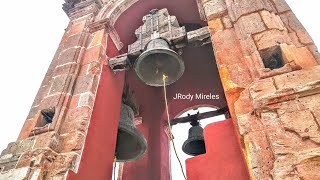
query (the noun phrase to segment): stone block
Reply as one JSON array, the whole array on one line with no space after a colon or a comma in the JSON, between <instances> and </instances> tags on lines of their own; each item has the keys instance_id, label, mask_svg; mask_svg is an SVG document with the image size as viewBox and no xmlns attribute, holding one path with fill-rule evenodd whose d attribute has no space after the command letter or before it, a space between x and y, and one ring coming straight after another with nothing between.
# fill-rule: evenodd
<instances>
[{"instance_id":1,"label":"stone block","mask_svg":"<svg viewBox=\"0 0 320 180\"><path fill-rule=\"evenodd\" d=\"M104 51L102 46L95 46L90 48L89 48L86 50L83 58L81 64L84 65L88 64L95 61L98 62L100 62L102 56L104 56L105 51Z\"/></svg>"},{"instance_id":2,"label":"stone block","mask_svg":"<svg viewBox=\"0 0 320 180\"><path fill-rule=\"evenodd\" d=\"M280 116L280 119L282 123L284 128L288 131L290 131L298 134L303 140L306 139L310 139L318 143L320 143L320 132L318 131L319 127L318 127L316 119L313 116L311 112L307 110L302 110L304 111L297 111L290 113L286 113Z\"/></svg>"},{"instance_id":3,"label":"stone block","mask_svg":"<svg viewBox=\"0 0 320 180\"><path fill-rule=\"evenodd\" d=\"M257 118L253 115L250 113L247 114L237 115L238 125L240 134L242 135L247 134L251 132L260 131L264 130L264 127L259 118Z\"/></svg>"},{"instance_id":4,"label":"stone block","mask_svg":"<svg viewBox=\"0 0 320 180\"><path fill-rule=\"evenodd\" d=\"M22 154L20 158L16 167L17 168L27 167L44 168L51 166L51 163L55 160L58 155L58 154L49 149L34 149L34 150L26 152L27 153Z\"/></svg>"},{"instance_id":5,"label":"stone block","mask_svg":"<svg viewBox=\"0 0 320 180\"><path fill-rule=\"evenodd\" d=\"M67 63L78 62L78 55L80 54L81 48L82 47L74 47L72 48L66 49L60 53L58 60L58 64L56 65L63 65Z\"/></svg>"},{"instance_id":6,"label":"stone block","mask_svg":"<svg viewBox=\"0 0 320 180\"><path fill-rule=\"evenodd\" d=\"M90 93L83 93L85 94L81 94L80 99L78 105L78 107L82 107L85 106L91 108L89 109L93 109L94 103L94 96Z\"/></svg>"},{"instance_id":7,"label":"stone block","mask_svg":"<svg viewBox=\"0 0 320 180\"><path fill-rule=\"evenodd\" d=\"M288 33L288 34L291 39L293 43L296 47L302 47L305 45L301 44L301 43L296 33L295 32L292 32Z\"/></svg>"},{"instance_id":8,"label":"stone block","mask_svg":"<svg viewBox=\"0 0 320 180\"><path fill-rule=\"evenodd\" d=\"M259 14L260 13L251 13L253 14L245 15L239 18L239 20L235 23L237 24L242 37L246 37L247 35L254 34L261 32L266 30L265 25L262 20Z\"/></svg>"},{"instance_id":9,"label":"stone block","mask_svg":"<svg viewBox=\"0 0 320 180\"><path fill-rule=\"evenodd\" d=\"M256 173L255 179L266 179L269 177L269 173L272 168L274 159L271 148L265 133L262 131L255 131L257 132L252 132L246 135L245 134L246 147L251 164L251 169L259 169Z\"/></svg>"},{"instance_id":10,"label":"stone block","mask_svg":"<svg viewBox=\"0 0 320 180\"><path fill-rule=\"evenodd\" d=\"M72 152L70 151L76 152L80 154L85 142L85 135L82 133L78 131L72 131L72 132L61 135L61 143L59 144L60 148L60 152L64 153L67 152Z\"/></svg>"},{"instance_id":11,"label":"stone block","mask_svg":"<svg viewBox=\"0 0 320 180\"><path fill-rule=\"evenodd\" d=\"M79 131L85 134L87 131L89 124L90 118L92 111L87 107L77 107L79 108L69 109L68 111L65 119L63 123L59 132L62 134L74 131Z\"/></svg>"},{"instance_id":12,"label":"stone block","mask_svg":"<svg viewBox=\"0 0 320 180\"><path fill-rule=\"evenodd\" d=\"M0 179L5 180L15 180L26 179L28 175L30 170L29 171L29 167L25 167L27 168L12 169L12 170L1 173L0 174Z\"/></svg>"},{"instance_id":13,"label":"stone block","mask_svg":"<svg viewBox=\"0 0 320 180\"><path fill-rule=\"evenodd\" d=\"M64 65L58 66L54 69L53 74L53 78L57 76L69 74L76 74L78 70L80 65L78 63L74 62L70 63Z\"/></svg>"},{"instance_id":14,"label":"stone block","mask_svg":"<svg viewBox=\"0 0 320 180\"><path fill-rule=\"evenodd\" d=\"M46 132L48 133L43 133L37 136L37 138L34 145L34 149L40 148L38 149L44 149L48 148L52 149L52 150L57 152L58 150L58 145L60 140L58 135L54 132Z\"/></svg>"},{"instance_id":15,"label":"stone block","mask_svg":"<svg viewBox=\"0 0 320 180\"><path fill-rule=\"evenodd\" d=\"M231 17L233 21L237 21L241 16L256 12L260 11L261 10L266 10L272 12L276 12L272 4L269 0L234 0L234 1L229 3L230 5L230 11L233 11L229 14L234 14Z\"/></svg>"},{"instance_id":16,"label":"stone block","mask_svg":"<svg viewBox=\"0 0 320 180\"><path fill-rule=\"evenodd\" d=\"M280 13L291 10L289 6L286 2L285 0L271 0L276 9L278 13Z\"/></svg>"},{"instance_id":17,"label":"stone block","mask_svg":"<svg viewBox=\"0 0 320 180\"><path fill-rule=\"evenodd\" d=\"M15 168L16 165L19 159L21 154L7 154L0 157L0 174L3 171L8 171Z\"/></svg>"},{"instance_id":18,"label":"stone block","mask_svg":"<svg viewBox=\"0 0 320 180\"><path fill-rule=\"evenodd\" d=\"M273 77L276 85L278 88L279 89L290 89L295 88L295 87L304 85L311 82L318 81L319 79L320 70L320 66L314 66L314 67L293 72L276 76Z\"/></svg>"},{"instance_id":19,"label":"stone block","mask_svg":"<svg viewBox=\"0 0 320 180\"><path fill-rule=\"evenodd\" d=\"M320 158L318 157L314 157L316 158L311 158L305 161L304 161L296 166L297 171L299 175L299 179L304 179L309 180L316 179L320 179L320 174L317 172L320 172Z\"/></svg>"},{"instance_id":20,"label":"stone block","mask_svg":"<svg viewBox=\"0 0 320 180\"><path fill-rule=\"evenodd\" d=\"M64 50L65 49L76 47L81 45L80 44L84 37L82 34L74 34L76 35L69 36L65 42L63 48L64 46Z\"/></svg>"},{"instance_id":21,"label":"stone block","mask_svg":"<svg viewBox=\"0 0 320 180\"><path fill-rule=\"evenodd\" d=\"M53 107L57 107L60 99L62 95L63 96L68 96L64 94L54 94L56 95L48 96L44 97L40 104L39 109L39 111L44 109L48 109Z\"/></svg>"},{"instance_id":22,"label":"stone block","mask_svg":"<svg viewBox=\"0 0 320 180\"><path fill-rule=\"evenodd\" d=\"M244 53L247 56L252 56L252 54L253 54L257 51L257 47L252 37L253 36L247 36L247 38L243 39L241 39L239 40Z\"/></svg>"},{"instance_id":23,"label":"stone block","mask_svg":"<svg viewBox=\"0 0 320 180\"><path fill-rule=\"evenodd\" d=\"M89 75L79 76L78 76L74 90L73 94L75 95L79 94L86 93L86 92L95 94L98 84L98 80L99 80L98 76L97 76L93 74L87 74Z\"/></svg>"},{"instance_id":24,"label":"stone block","mask_svg":"<svg viewBox=\"0 0 320 180\"><path fill-rule=\"evenodd\" d=\"M226 16L222 17L222 21L225 28L228 29L233 27L233 23L231 19L228 15L224 15Z\"/></svg>"},{"instance_id":25,"label":"stone block","mask_svg":"<svg viewBox=\"0 0 320 180\"><path fill-rule=\"evenodd\" d=\"M301 23L294 14L293 12L289 11L285 13L279 15L287 29L288 29L289 32L295 32L299 30L304 29L303 25Z\"/></svg>"},{"instance_id":26,"label":"stone block","mask_svg":"<svg viewBox=\"0 0 320 180\"><path fill-rule=\"evenodd\" d=\"M105 48L106 44L105 31L106 30L100 30L96 32L91 36L93 36L88 47L91 48L89 47L93 47L99 45L103 45Z\"/></svg>"},{"instance_id":27,"label":"stone block","mask_svg":"<svg viewBox=\"0 0 320 180\"><path fill-rule=\"evenodd\" d=\"M268 29L272 29L285 30L284 24L283 23L280 17L273 12L270 13L269 11L261 11L260 13L263 20L263 21Z\"/></svg>"},{"instance_id":28,"label":"stone block","mask_svg":"<svg viewBox=\"0 0 320 180\"><path fill-rule=\"evenodd\" d=\"M34 137L30 137L20 141L9 143L6 149L2 151L1 155L12 154L20 154L24 152L28 151L32 149L35 141L35 139Z\"/></svg>"},{"instance_id":29,"label":"stone block","mask_svg":"<svg viewBox=\"0 0 320 180\"><path fill-rule=\"evenodd\" d=\"M50 90L48 94L50 96L54 95L55 94L62 93L66 90L66 86L71 77L71 76L67 74L62 74L64 75L57 76L53 78L53 82L50 88Z\"/></svg>"},{"instance_id":30,"label":"stone block","mask_svg":"<svg viewBox=\"0 0 320 180\"><path fill-rule=\"evenodd\" d=\"M270 30L259 33L254 35L253 38L259 50L265 49L276 46L283 43L290 44L292 44L292 41L287 32L273 29L274 30Z\"/></svg>"},{"instance_id":31,"label":"stone block","mask_svg":"<svg viewBox=\"0 0 320 180\"><path fill-rule=\"evenodd\" d=\"M101 63L97 62L98 61L94 61L90 63L82 66L80 71L79 76L87 75L89 74L100 75L102 68L102 67Z\"/></svg>"},{"instance_id":32,"label":"stone block","mask_svg":"<svg viewBox=\"0 0 320 180\"><path fill-rule=\"evenodd\" d=\"M24 140L22 139L28 138L32 130L35 126L40 115L40 114L39 110L35 115L34 118L30 119L28 119L25 121L18 138L18 140Z\"/></svg>"},{"instance_id":33,"label":"stone block","mask_svg":"<svg viewBox=\"0 0 320 180\"><path fill-rule=\"evenodd\" d=\"M211 34L213 34L217 32L222 31L224 29L223 24L220 18L215 18L217 19L209 20L208 22L208 26Z\"/></svg>"},{"instance_id":34,"label":"stone block","mask_svg":"<svg viewBox=\"0 0 320 180\"><path fill-rule=\"evenodd\" d=\"M72 36L76 34L80 33L84 30L86 23L86 22L84 19L83 21L77 22L72 24L67 32L68 37L69 36Z\"/></svg>"},{"instance_id":35,"label":"stone block","mask_svg":"<svg viewBox=\"0 0 320 180\"><path fill-rule=\"evenodd\" d=\"M70 170L77 172L77 170L79 167L80 159L81 159L79 154L71 152L73 153L66 153L58 155L52 163L48 169L49 172L52 172L53 170L56 172L64 172Z\"/></svg>"},{"instance_id":36,"label":"stone block","mask_svg":"<svg viewBox=\"0 0 320 180\"><path fill-rule=\"evenodd\" d=\"M203 6L205 14L206 14L207 18L207 20L211 20L212 19L220 16L226 12L227 8L225 3L224 0L209 0L211 1L204 2Z\"/></svg>"},{"instance_id":37,"label":"stone block","mask_svg":"<svg viewBox=\"0 0 320 180\"><path fill-rule=\"evenodd\" d=\"M289 62L293 61L298 65L303 68L306 68L315 66L318 64L313 56L307 47L302 47L298 48L294 46L290 46L286 44L281 44L280 46L282 53L283 59L284 57L285 62Z\"/></svg>"},{"instance_id":38,"label":"stone block","mask_svg":"<svg viewBox=\"0 0 320 180\"><path fill-rule=\"evenodd\" d=\"M304 29L296 31L296 34L299 39L300 42L305 45L309 44L313 44L314 43L311 37L308 32Z\"/></svg>"},{"instance_id":39,"label":"stone block","mask_svg":"<svg viewBox=\"0 0 320 180\"><path fill-rule=\"evenodd\" d=\"M272 78L266 78L268 79L263 79L255 82L253 83L252 84L249 88L250 95L253 100L255 100L263 98L266 96L270 96L269 95L274 93L277 90L274 84L274 82Z\"/></svg>"}]
</instances>

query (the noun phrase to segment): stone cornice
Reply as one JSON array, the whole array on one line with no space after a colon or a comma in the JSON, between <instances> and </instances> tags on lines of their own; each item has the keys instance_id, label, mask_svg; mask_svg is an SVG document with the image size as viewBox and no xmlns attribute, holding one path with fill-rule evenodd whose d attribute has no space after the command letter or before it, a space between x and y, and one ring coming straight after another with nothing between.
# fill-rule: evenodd
<instances>
[{"instance_id":1,"label":"stone cornice","mask_svg":"<svg viewBox=\"0 0 320 180\"><path fill-rule=\"evenodd\" d=\"M70 19L73 19L87 15L92 13L93 14L97 14L100 9L101 9L102 5L102 1L100 0L89 0L83 1L75 0L73 1L65 1L67 2L63 4L63 9L66 13Z\"/></svg>"}]
</instances>

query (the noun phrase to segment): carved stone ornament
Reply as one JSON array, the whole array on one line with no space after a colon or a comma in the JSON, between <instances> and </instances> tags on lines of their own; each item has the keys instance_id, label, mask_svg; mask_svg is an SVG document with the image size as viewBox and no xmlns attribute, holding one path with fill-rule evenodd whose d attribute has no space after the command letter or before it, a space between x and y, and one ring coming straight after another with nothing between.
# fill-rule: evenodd
<instances>
[{"instance_id":1,"label":"carved stone ornament","mask_svg":"<svg viewBox=\"0 0 320 180\"><path fill-rule=\"evenodd\" d=\"M147 45L150 41L158 38L163 39L167 41L171 49L180 52L182 48L188 45L195 46L201 46L210 43L210 36L209 29L206 27L201 28L193 31L187 32L184 26L180 27L179 23L176 16L171 16L166 8L160 10L154 9L142 18L144 24L134 31L137 38L137 41L132 44L128 46L128 53L117 56L109 59L109 65L113 71L120 71L129 69L134 62L141 53L145 50Z\"/></svg>"}]
</instances>

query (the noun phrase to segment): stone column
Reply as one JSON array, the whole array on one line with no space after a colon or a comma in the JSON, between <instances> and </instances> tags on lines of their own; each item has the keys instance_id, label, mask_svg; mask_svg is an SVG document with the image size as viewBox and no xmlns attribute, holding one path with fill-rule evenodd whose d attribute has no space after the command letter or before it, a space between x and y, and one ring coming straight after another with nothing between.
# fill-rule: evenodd
<instances>
[{"instance_id":1,"label":"stone column","mask_svg":"<svg viewBox=\"0 0 320 180\"><path fill-rule=\"evenodd\" d=\"M284 0L204 0L198 1L201 13L208 22L219 71L231 114L235 121L236 130L239 136L250 173L252 179L319 179L319 155L320 151L319 138L320 103L319 88L319 54L312 40Z\"/></svg>"},{"instance_id":2,"label":"stone column","mask_svg":"<svg viewBox=\"0 0 320 180\"><path fill-rule=\"evenodd\" d=\"M106 52L109 28L113 28L106 21L94 22L95 17L101 8L99 1L88 0L86 1L69 1L64 5L64 9L70 18L70 22L68 26L40 88L17 141L9 144L7 148L1 153L0 160L0 179L66 179L67 175L70 170L77 173L81 162L83 161L83 156L84 146L90 132L89 123L93 122L97 125L97 120L93 121L91 116L94 108L97 93L100 79L102 72L103 67L106 63L107 56ZM112 110L116 115L111 114L108 120L111 122L107 129L114 135L110 137L110 142L103 137L106 143L110 144L109 148L114 150L107 156L112 158L110 163L111 167L114 154L118 118L120 107L121 96L123 83L123 75L111 75L110 74L104 76L110 77L108 82L112 82L113 78L117 80L113 85L118 88L120 94L112 94L115 104L111 99L110 102L116 110ZM101 132L104 127L102 126L97 130L93 124L94 132ZM105 96L100 97L100 102L105 102ZM106 93L104 89L99 91Z\"/></svg>"}]
</instances>

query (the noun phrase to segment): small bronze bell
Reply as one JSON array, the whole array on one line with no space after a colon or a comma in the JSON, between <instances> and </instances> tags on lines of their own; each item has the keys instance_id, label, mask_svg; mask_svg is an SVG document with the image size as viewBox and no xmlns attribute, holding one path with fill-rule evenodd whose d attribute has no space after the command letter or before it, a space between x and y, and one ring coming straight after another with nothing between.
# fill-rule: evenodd
<instances>
[{"instance_id":1,"label":"small bronze bell","mask_svg":"<svg viewBox=\"0 0 320 180\"><path fill-rule=\"evenodd\" d=\"M145 51L139 56L134 65L134 68L137 75L145 84L152 86L163 86L163 73L168 77L166 81L167 85L171 84L178 80L182 75L184 71L185 67L181 57L174 51L169 48L169 44L163 39L157 38L159 39L154 39L149 42L147 46L147 50Z\"/></svg>"},{"instance_id":2,"label":"small bronze bell","mask_svg":"<svg viewBox=\"0 0 320 180\"><path fill-rule=\"evenodd\" d=\"M145 152L147 148L147 143L145 138L142 133L137 130L135 125L134 122L134 113L132 109L128 106L124 104L121 104L120 115L117 138L115 155L118 162L122 162L133 161L139 159Z\"/></svg>"},{"instance_id":3,"label":"small bronze bell","mask_svg":"<svg viewBox=\"0 0 320 180\"><path fill-rule=\"evenodd\" d=\"M206 153L204 138L203 133L203 129L200 125L199 122L196 121L191 123L192 127L189 130L188 138L184 143L182 147L183 152L189 155L195 156Z\"/></svg>"}]
</instances>

